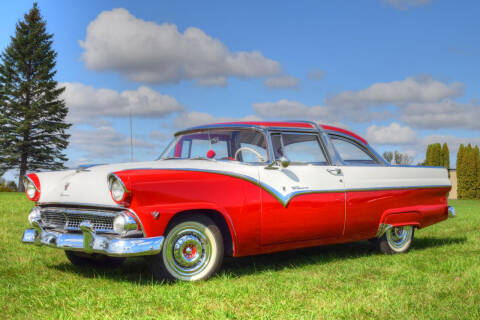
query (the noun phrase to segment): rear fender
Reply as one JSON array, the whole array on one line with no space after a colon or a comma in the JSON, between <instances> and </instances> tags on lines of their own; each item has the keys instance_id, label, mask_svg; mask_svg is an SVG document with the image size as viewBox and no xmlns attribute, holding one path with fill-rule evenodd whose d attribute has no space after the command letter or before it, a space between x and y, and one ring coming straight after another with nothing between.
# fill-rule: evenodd
<instances>
[{"instance_id":1,"label":"rear fender","mask_svg":"<svg viewBox=\"0 0 480 320\"><path fill-rule=\"evenodd\" d=\"M384 212L380 218L379 225L376 237L381 237L387 230L393 227L413 226L417 228L421 228L423 221L423 217L419 208L415 207L409 207L405 208L401 208L391 209Z\"/></svg>"}]
</instances>

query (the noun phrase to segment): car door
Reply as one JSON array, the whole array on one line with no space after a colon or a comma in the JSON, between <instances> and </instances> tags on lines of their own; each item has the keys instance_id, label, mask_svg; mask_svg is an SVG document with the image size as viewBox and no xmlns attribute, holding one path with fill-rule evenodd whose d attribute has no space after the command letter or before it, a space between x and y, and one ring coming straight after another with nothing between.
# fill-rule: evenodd
<instances>
[{"instance_id":1,"label":"car door","mask_svg":"<svg viewBox=\"0 0 480 320\"><path fill-rule=\"evenodd\" d=\"M398 199L398 195L390 189L394 177L391 174L392 168L383 166L379 159L361 143L345 136L330 134L330 140L344 163L343 170L346 192L346 219L344 235L349 238L370 236L376 233L381 216L387 209L397 205ZM405 180L408 177L397 177L397 181Z\"/></svg>"},{"instance_id":2,"label":"car door","mask_svg":"<svg viewBox=\"0 0 480 320\"><path fill-rule=\"evenodd\" d=\"M277 165L268 166L259 170L259 177L262 188L261 231L261 245L267 245L316 239L341 237L343 233L345 221L345 190L342 169L329 164L319 136L315 133L297 132L271 133L271 141L275 160L279 160L283 157L287 157L291 161L287 168Z\"/></svg>"}]
</instances>

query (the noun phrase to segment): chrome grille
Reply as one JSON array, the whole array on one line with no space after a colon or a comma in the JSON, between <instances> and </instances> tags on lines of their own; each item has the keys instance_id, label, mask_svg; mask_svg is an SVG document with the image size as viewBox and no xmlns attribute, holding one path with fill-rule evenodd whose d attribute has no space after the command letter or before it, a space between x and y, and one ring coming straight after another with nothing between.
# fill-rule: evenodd
<instances>
[{"instance_id":1,"label":"chrome grille","mask_svg":"<svg viewBox=\"0 0 480 320\"><path fill-rule=\"evenodd\" d=\"M113 221L116 215L120 213L120 211L115 210L75 208L49 207L40 207L41 215L41 221L44 227L47 228L57 229L69 231L81 231L79 226L81 222L88 220L92 223L93 229L97 232L114 233L113 225Z\"/></svg>"}]
</instances>

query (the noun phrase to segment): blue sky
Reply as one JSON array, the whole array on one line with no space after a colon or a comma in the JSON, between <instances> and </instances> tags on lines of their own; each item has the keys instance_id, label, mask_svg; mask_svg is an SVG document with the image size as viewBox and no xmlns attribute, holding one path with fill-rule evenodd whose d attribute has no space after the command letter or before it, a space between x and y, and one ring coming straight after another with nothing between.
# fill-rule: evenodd
<instances>
[{"instance_id":1,"label":"blue sky","mask_svg":"<svg viewBox=\"0 0 480 320\"><path fill-rule=\"evenodd\" d=\"M57 80L67 87L65 99L70 109L69 120L73 122L71 144L68 150L69 164L129 161L128 112L134 113L135 160L155 159L175 130L206 122L239 119L308 119L344 126L365 137L380 151L397 149L412 154L418 162L423 159L426 145L431 142L448 142L454 159L459 143L471 142L480 145L480 84L478 80L480 48L478 40L480 5L479 1L403 0L336 1L297 1L293 2L265 1L218 2L114 1L38 1L41 12L47 22L47 31L54 34L54 48L58 53ZM0 50L8 45L16 23L32 5L32 1L19 0L0 4Z\"/></svg>"}]
</instances>

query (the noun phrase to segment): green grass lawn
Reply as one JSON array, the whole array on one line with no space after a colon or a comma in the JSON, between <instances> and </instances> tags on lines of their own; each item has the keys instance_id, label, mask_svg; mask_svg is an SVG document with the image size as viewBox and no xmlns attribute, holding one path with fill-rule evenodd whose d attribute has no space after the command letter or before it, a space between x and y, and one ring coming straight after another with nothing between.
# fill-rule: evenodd
<instances>
[{"instance_id":1,"label":"green grass lawn","mask_svg":"<svg viewBox=\"0 0 480 320\"><path fill-rule=\"evenodd\" d=\"M207 282L166 284L155 282L142 258L129 259L119 270L72 267L61 250L22 244L21 239L24 230L29 226L27 216L32 205L23 194L0 193L0 305L2 318L53 318L58 319L81 318L97 318L122 319L129 318L186 319L218 318L303 319L480 319L480 201L450 201L457 209L458 217L417 232L412 250L408 254L388 256L377 254L366 241L349 244L313 248L225 261L220 273Z\"/></svg>"}]
</instances>

